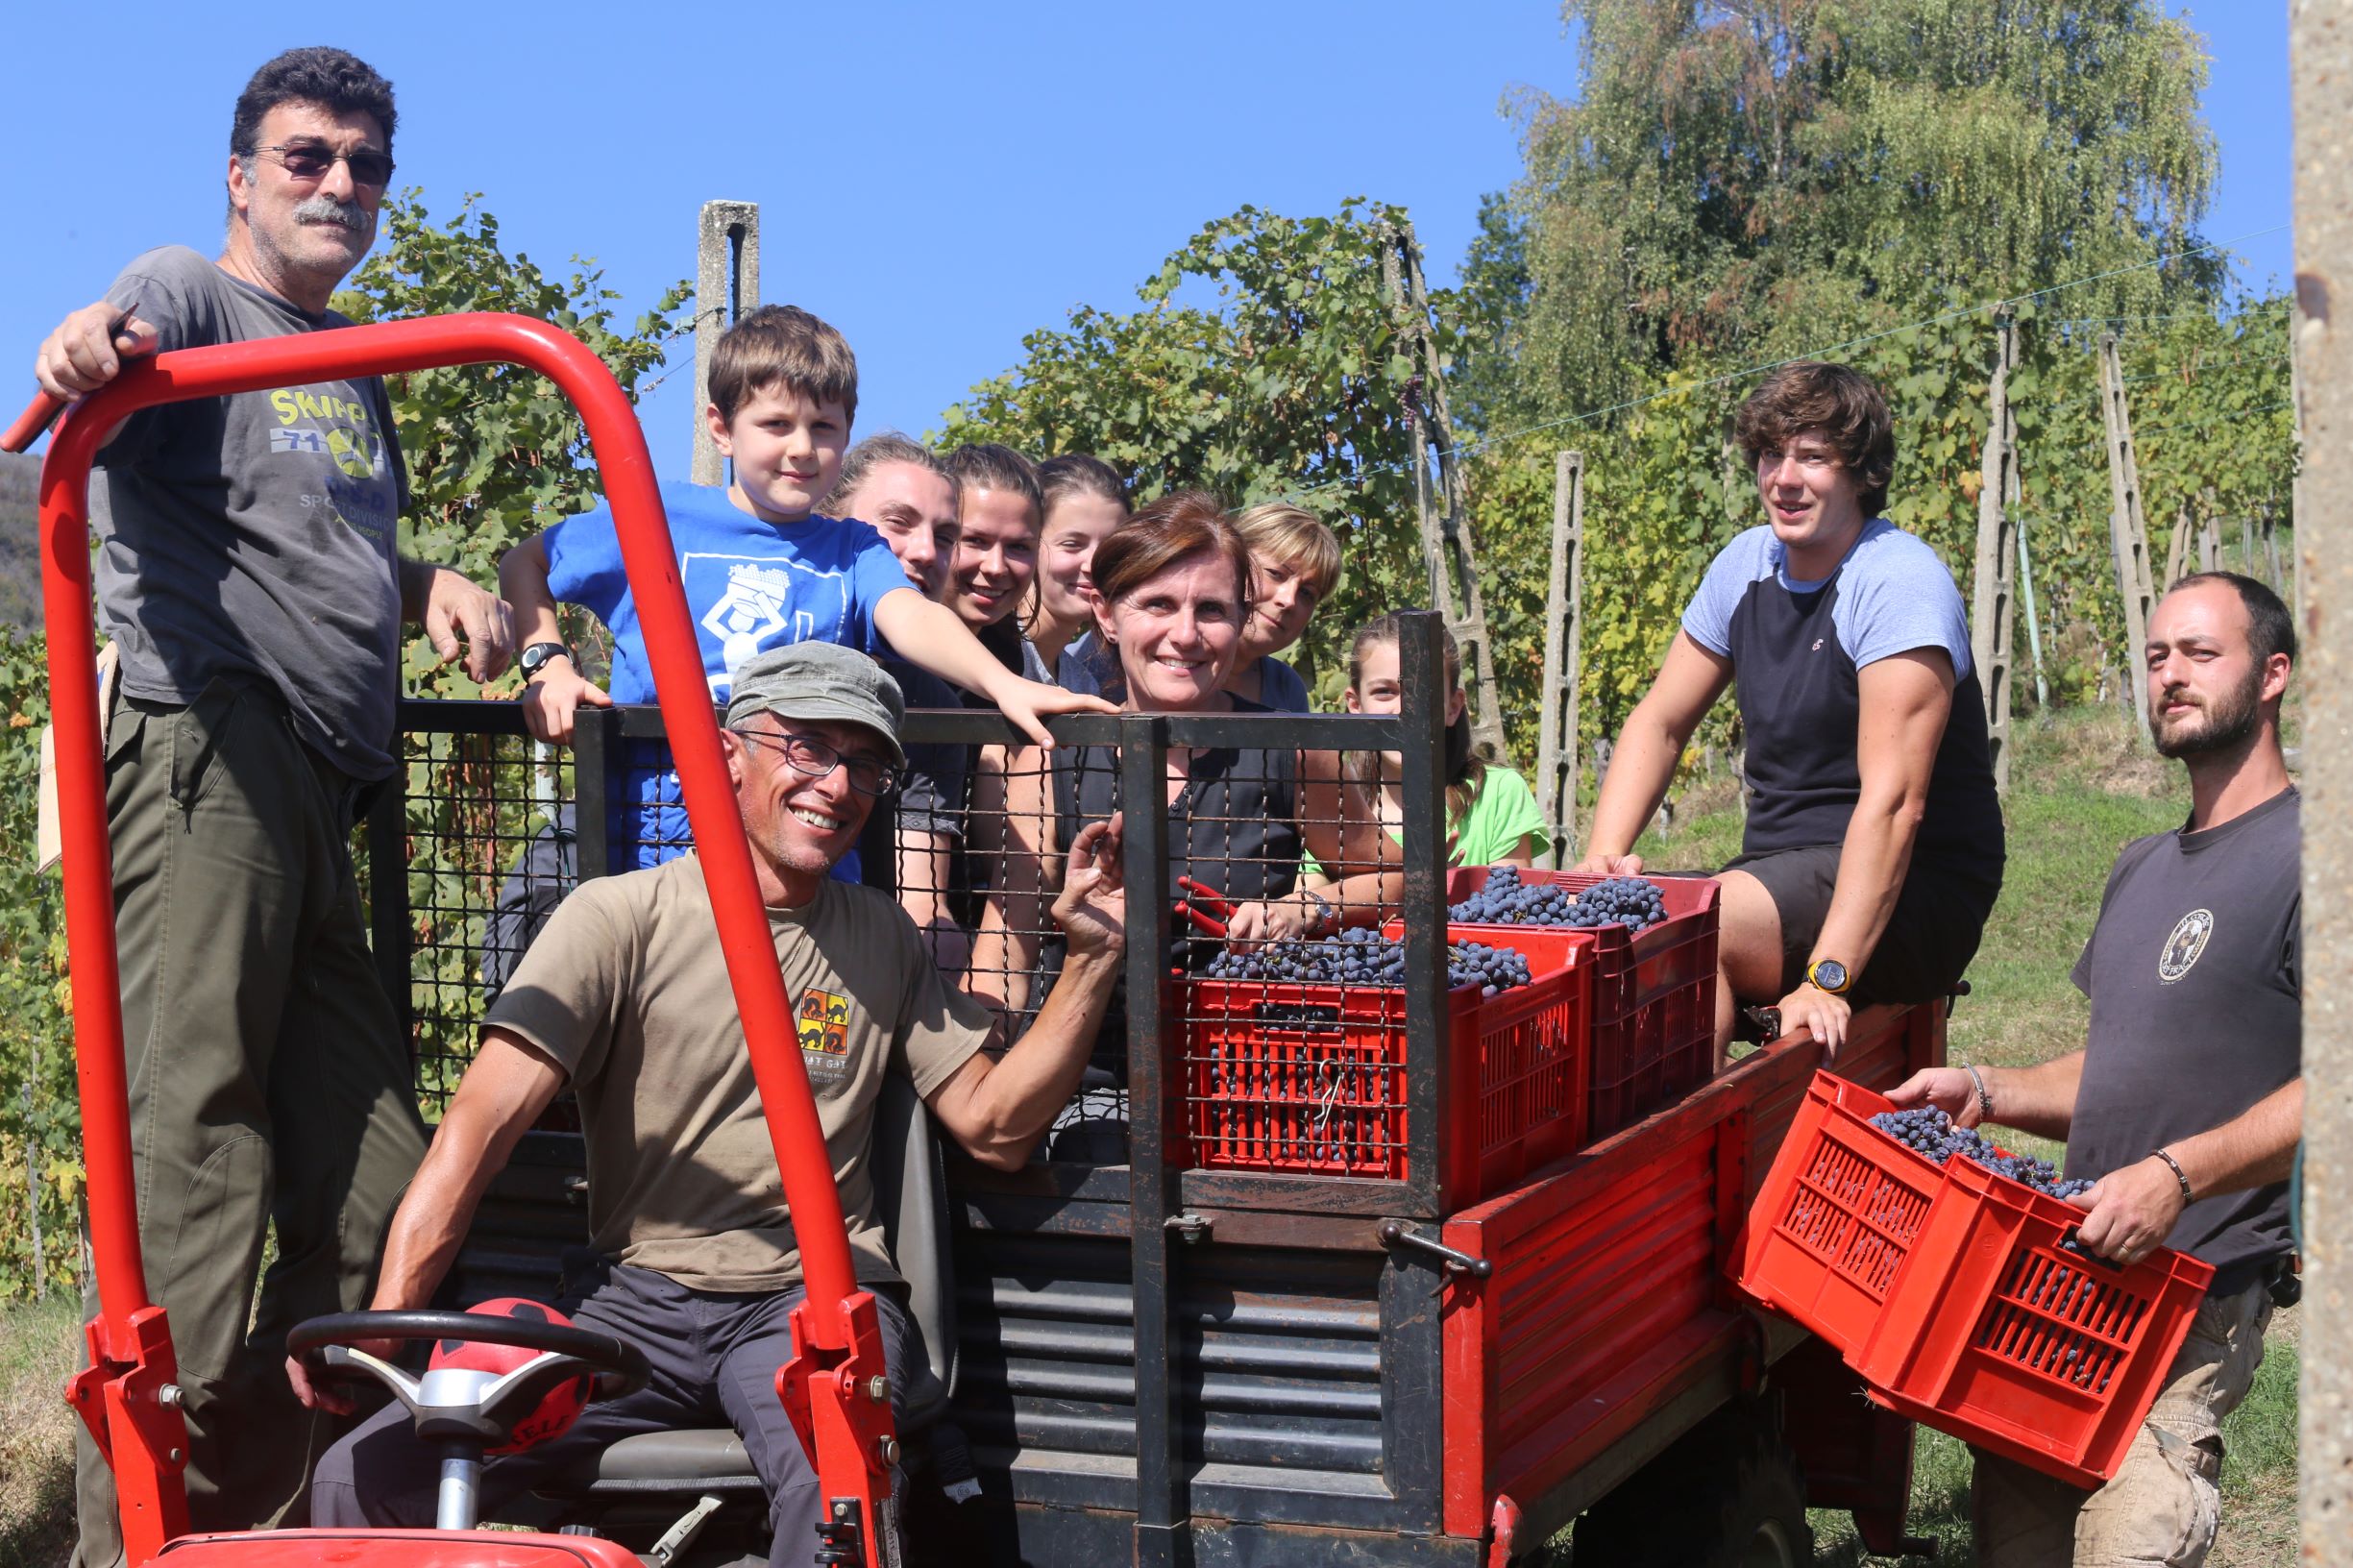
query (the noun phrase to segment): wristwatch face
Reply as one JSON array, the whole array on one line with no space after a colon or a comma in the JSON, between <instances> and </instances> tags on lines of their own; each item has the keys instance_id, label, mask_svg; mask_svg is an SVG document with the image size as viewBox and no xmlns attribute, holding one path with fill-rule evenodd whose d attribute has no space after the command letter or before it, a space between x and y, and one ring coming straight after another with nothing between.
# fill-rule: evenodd
<instances>
[{"instance_id":1,"label":"wristwatch face","mask_svg":"<svg viewBox=\"0 0 2353 1568\"><path fill-rule=\"evenodd\" d=\"M1844 965L1833 959L1826 959L1814 964L1809 976L1820 990L1834 993L1842 992L1848 984L1848 974Z\"/></svg>"},{"instance_id":2,"label":"wristwatch face","mask_svg":"<svg viewBox=\"0 0 2353 1568\"><path fill-rule=\"evenodd\" d=\"M560 654L568 654L568 649L560 643L542 643L533 645L524 649L518 660L519 667L527 678L536 674L539 669L551 658Z\"/></svg>"}]
</instances>

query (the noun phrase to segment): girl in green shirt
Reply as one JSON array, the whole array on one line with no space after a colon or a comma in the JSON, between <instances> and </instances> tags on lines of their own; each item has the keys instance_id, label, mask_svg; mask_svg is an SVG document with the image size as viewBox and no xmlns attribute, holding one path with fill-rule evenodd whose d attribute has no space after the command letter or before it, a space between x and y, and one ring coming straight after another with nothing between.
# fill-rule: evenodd
<instances>
[{"instance_id":1,"label":"girl in green shirt","mask_svg":"<svg viewBox=\"0 0 2353 1568\"><path fill-rule=\"evenodd\" d=\"M1532 865L1536 848L1550 834L1525 779L1509 768L1483 762L1472 750L1466 696L1460 684L1459 650L1450 632L1445 636L1445 663L1449 687L1444 772L1450 866ZM1402 710L1400 622L1394 611L1358 629L1353 640L1345 708L1354 713L1390 715ZM1403 842L1402 761L1395 753L1356 753L1346 756L1343 782L1355 805L1367 808L1396 845ZM1303 885L1342 907L1367 897L1382 901L1369 873L1348 890L1326 876L1311 856L1303 867Z\"/></svg>"}]
</instances>

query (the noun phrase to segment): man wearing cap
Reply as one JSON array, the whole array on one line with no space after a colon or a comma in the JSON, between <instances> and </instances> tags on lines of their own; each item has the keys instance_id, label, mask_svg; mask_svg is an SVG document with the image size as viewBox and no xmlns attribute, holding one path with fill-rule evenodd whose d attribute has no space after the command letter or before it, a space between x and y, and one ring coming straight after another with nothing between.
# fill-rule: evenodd
<instances>
[{"instance_id":1,"label":"man wearing cap","mask_svg":"<svg viewBox=\"0 0 2353 1568\"><path fill-rule=\"evenodd\" d=\"M820 1517L818 1482L773 1391L773 1373L793 1354L787 1314L802 1296L799 1254L696 854L658 867L583 883L556 911L485 1017L481 1044L393 1222L374 1308L426 1306L456 1255L478 1202L522 1135L567 1084L578 1101L587 1148L590 1254L566 1279L561 1310L643 1349L655 1374L641 1393L590 1407L564 1436L485 1467L483 1510L632 1433L732 1424L770 1494L773 1563L807 1561ZM1033 1028L997 1055L987 1015L943 982L912 922L887 894L828 877L902 766L899 689L870 658L836 645L809 641L763 652L737 671L722 740L836 1175L859 1279L876 1290L890 1361L898 1362L906 1328L874 1207L870 1165L875 1107L884 1072L904 1072L944 1131L986 1165L1019 1167L1076 1087L1121 962L1124 913L1117 820L1079 835L1054 913L1071 952ZM364 1424L322 1460L310 1499L317 1525L429 1525L438 1461L396 1404ZM306 1403L341 1405L290 1361L287 1375Z\"/></svg>"}]
</instances>

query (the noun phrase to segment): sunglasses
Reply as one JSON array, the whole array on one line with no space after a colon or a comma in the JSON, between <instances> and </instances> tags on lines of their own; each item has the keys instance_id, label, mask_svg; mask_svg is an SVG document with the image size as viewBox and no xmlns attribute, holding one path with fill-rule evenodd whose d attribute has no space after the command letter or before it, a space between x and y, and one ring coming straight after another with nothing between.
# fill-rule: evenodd
<instances>
[{"instance_id":1,"label":"sunglasses","mask_svg":"<svg viewBox=\"0 0 2353 1568\"><path fill-rule=\"evenodd\" d=\"M355 184L380 189L387 184L396 167L389 154L365 149L347 154L337 153L322 142L299 142L260 147L255 151L277 155L275 159L293 179L308 181L323 178L338 160L348 165Z\"/></svg>"}]
</instances>

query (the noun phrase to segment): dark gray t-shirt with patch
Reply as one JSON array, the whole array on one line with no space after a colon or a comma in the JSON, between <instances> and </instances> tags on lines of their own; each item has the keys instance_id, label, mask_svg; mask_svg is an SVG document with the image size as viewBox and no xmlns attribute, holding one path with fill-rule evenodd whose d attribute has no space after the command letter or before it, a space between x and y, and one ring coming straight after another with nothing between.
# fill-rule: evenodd
<instances>
[{"instance_id":1,"label":"dark gray t-shirt with patch","mask_svg":"<svg viewBox=\"0 0 2353 1568\"><path fill-rule=\"evenodd\" d=\"M357 779L390 774L402 620L396 552L398 517L406 500L406 480L381 380L366 377L167 404L135 415L101 453L90 500L101 545L95 566L100 629L120 647L125 691L162 703L192 701L220 675L260 677L282 692L301 738ZM106 296L159 328L161 351L283 336L351 324L333 312L314 316L234 278L191 249L165 246L134 259Z\"/></svg>"},{"instance_id":2,"label":"dark gray t-shirt with patch","mask_svg":"<svg viewBox=\"0 0 2353 1568\"><path fill-rule=\"evenodd\" d=\"M2109 878L2098 921L2071 977L2092 1003L2088 1042L2068 1147L2068 1174L2091 1180L2146 1159L2157 1148L2226 1123L2300 1074L2300 796L2292 787L2252 810L2204 832L2178 830L2135 841L2123 849ZM2292 1252L2285 1183L2195 1201L2185 1210L2167 1243L2216 1266L2215 1294L2227 1294L2252 1284L2270 1261Z\"/></svg>"}]
</instances>

